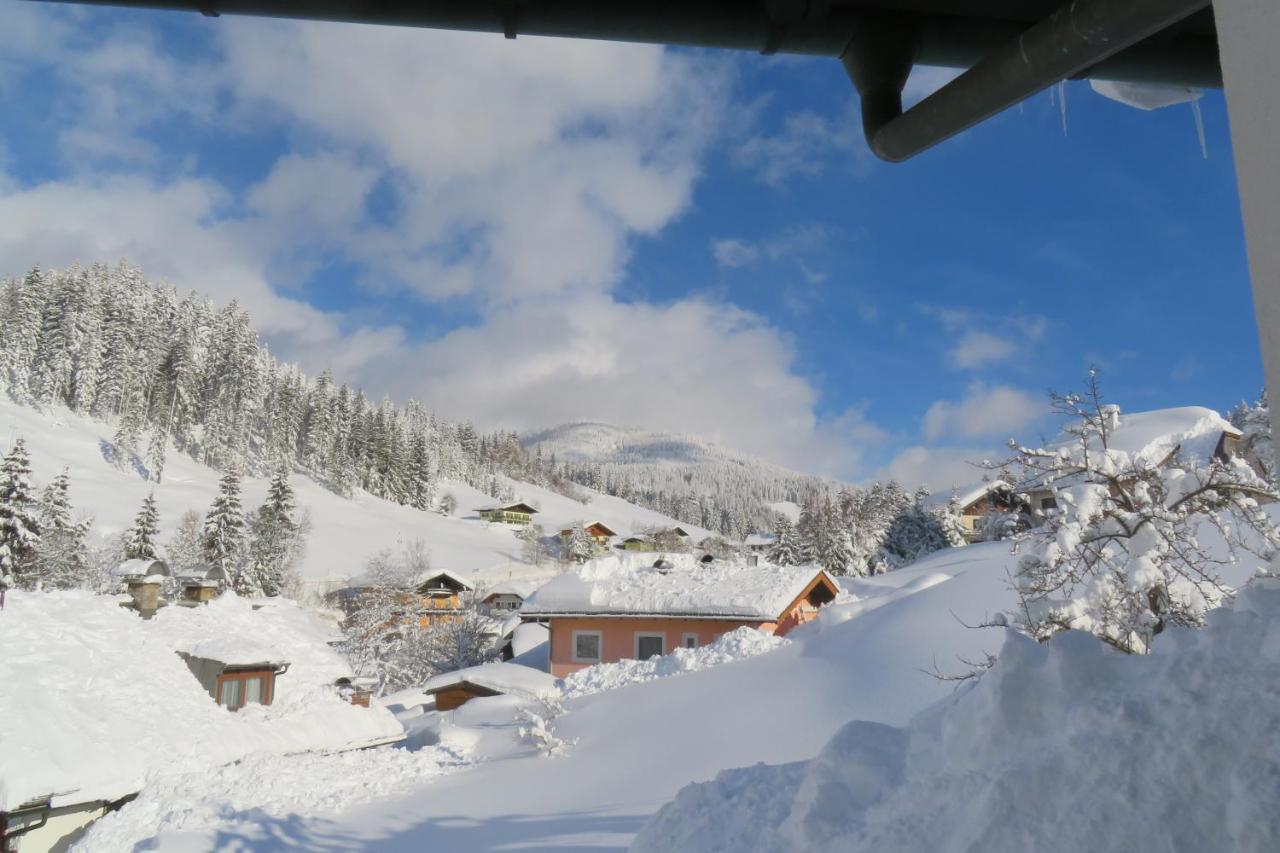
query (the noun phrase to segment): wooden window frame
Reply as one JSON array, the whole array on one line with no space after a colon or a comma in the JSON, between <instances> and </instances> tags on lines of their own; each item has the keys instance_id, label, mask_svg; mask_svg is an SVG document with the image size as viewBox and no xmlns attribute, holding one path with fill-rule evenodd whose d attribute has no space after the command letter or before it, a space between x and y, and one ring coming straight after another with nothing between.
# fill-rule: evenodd
<instances>
[{"instance_id":1,"label":"wooden window frame","mask_svg":"<svg viewBox=\"0 0 1280 853\"><path fill-rule=\"evenodd\" d=\"M700 635L696 632L683 632L681 639L681 647L687 649L695 649L700 647ZM692 646L688 644L690 639L694 641Z\"/></svg>"},{"instance_id":2,"label":"wooden window frame","mask_svg":"<svg viewBox=\"0 0 1280 853\"><path fill-rule=\"evenodd\" d=\"M220 706L232 711L238 711L246 705L247 682L253 678L263 678L262 699L258 704L268 706L272 704L274 697L274 685L275 669L247 669L241 670L225 671L218 675L215 687L215 700ZM221 705L222 684L229 681L240 681L240 704L233 706Z\"/></svg>"}]
</instances>

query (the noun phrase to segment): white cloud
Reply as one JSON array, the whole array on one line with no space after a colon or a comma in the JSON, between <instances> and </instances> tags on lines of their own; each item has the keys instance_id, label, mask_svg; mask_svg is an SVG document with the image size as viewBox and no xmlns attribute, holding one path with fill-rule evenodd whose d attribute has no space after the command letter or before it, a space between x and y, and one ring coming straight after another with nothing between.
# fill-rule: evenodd
<instances>
[{"instance_id":1,"label":"white cloud","mask_svg":"<svg viewBox=\"0 0 1280 853\"><path fill-rule=\"evenodd\" d=\"M949 357L953 366L964 369L975 369L991 364L1003 362L1016 353L1020 347L1015 341L1005 337L1000 337L985 331L971 330L963 334L949 352Z\"/></svg>"},{"instance_id":2,"label":"white cloud","mask_svg":"<svg viewBox=\"0 0 1280 853\"><path fill-rule=\"evenodd\" d=\"M876 472L876 479L881 480L895 479L909 488L922 484L935 494L947 494L952 488L961 488L981 481L988 472L980 465L984 460L997 461L1004 459L1007 455L994 448L974 447L929 447L916 445L902 450L886 465Z\"/></svg>"},{"instance_id":3,"label":"white cloud","mask_svg":"<svg viewBox=\"0 0 1280 853\"><path fill-rule=\"evenodd\" d=\"M739 239L729 238L713 241L711 248L713 257L718 266L726 268L738 268L748 266L756 262L760 253L757 247Z\"/></svg>"},{"instance_id":4,"label":"white cloud","mask_svg":"<svg viewBox=\"0 0 1280 853\"><path fill-rule=\"evenodd\" d=\"M851 110L829 118L812 111L805 110L784 115L777 132L761 131L743 141L733 153L733 160L739 167L753 171L762 182L780 189L797 178L816 177L837 164L863 168L869 156L861 137L860 122Z\"/></svg>"},{"instance_id":5,"label":"white cloud","mask_svg":"<svg viewBox=\"0 0 1280 853\"><path fill-rule=\"evenodd\" d=\"M957 402L941 400L930 405L923 419L922 434L930 442L943 438L1008 437L1047 414L1047 405L1042 397L1005 385L986 386L980 382L969 386L963 399Z\"/></svg>"}]
</instances>

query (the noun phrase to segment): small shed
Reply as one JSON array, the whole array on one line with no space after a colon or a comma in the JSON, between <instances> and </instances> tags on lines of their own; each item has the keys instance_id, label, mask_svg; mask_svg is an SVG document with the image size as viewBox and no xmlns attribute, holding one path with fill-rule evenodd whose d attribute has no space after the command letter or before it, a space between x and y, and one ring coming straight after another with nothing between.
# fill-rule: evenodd
<instances>
[{"instance_id":1,"label":"small shed","mask_svg":"<svg viewBox=\"0 0 1280 853\"><path fill-rule=\"evenodd\" d=\"M428 680L423 688L424 694L435 697L437 711L452 710L472 699L500 695L511 695L531 699L550 698L559 694L556 679L547 673L514 663L494 662L438 675Z\"/></svg>"}]
</instances>

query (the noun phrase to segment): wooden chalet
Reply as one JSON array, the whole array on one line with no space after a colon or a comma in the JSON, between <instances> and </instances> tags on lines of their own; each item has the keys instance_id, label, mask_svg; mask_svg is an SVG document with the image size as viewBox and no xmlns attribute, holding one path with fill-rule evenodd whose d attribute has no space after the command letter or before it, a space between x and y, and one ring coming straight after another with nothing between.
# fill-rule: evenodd
<instances>
[{"instance_id":1,"label":"wooden chalet","mask_svg":"<svg viewBox=\"0 0 1280 853\"><path fill-rule=\"evenodd\" d=\"M533 515L539 513L536 508L527 503L520 502L503 505L480 508L476 510L481 520L496 523L519 525L526 525L531 523Z\"/></svg>"}]
</instances>

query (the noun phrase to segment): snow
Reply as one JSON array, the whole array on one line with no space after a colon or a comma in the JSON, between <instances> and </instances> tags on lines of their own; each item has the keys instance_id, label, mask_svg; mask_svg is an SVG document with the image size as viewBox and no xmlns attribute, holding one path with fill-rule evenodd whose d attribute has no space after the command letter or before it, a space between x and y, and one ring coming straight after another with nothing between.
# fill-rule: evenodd
<instances>
[{"instance_id":1,"label":"snow","mask_svg":"<svg viewBox=\"0 0 1280 853\"><path fill-rule=\"evenodd\" d=\"M430 694L463 682L504 694L509 694L536 699L558 696L560 692L555 679L547 673L517 664L501 662L494 662L466 668L432 677L423 685L422 692Z\"/></svg>"},{"instance_id":2,"label":"snow","mask_svg":"<svg viewBox=\"0 0 1280 853\"><path fill-rule=\"evenodd\" d=\"M678 648L666 655L652 657L646 660L624 660L613 663L602 663L572 673L563 680L563 695L567 698L576 698L683 673L694 672L767 653L786 645L791 641L750 627L744 626L724 634L711 644L694 649Z\"/></svg>"},{"instance_id":3,"label":"snow","mask_svg":"<svg viewBox=\"0 0 1280 853\"><path fill-rule=\"evenodd\" d=\"M168 607L148 621L119 606L120 596L97 596L84 592L29 593L10 590L0 622L0 740L0 810L53 794L53 805L119 798L172 773L203 772L250 755L340 749L401 737L402 729L385 708L358 708L340 700L330 685L346 669L341 657L323 642L328 629L295 605L282 601L255 611L252 602L230 596L202 608ZM264 649L290 660L290 671L279 678L273 706L250 706L235 714L217 705L176 652L182 650L257 657Z\"/></svg>"},{"instance_id":4,"label":"snow","mask_svg":"<svg viewBox=\"0 0 1280 853\"><path fill-rule=\"evenodd\" d=\"M174 846L183 846L183 836L216 827L251 840L250 845L285 844L291 837L277 830L300 817L320 817L420 785L460 765L460 758L444 748L428 746L413 752L395 747L334 753L314 753L286 756L258 755L208 771L168 776L149 786L128 807L95 823L77 848L102 853L131 853L154 835L165 832ZM291 839L299 848L310 848L305 837ZM269 838L263 826L276 827Z\"/></svg>"},{"instance_id":5,"label":"snow","mask_svg":"<svg viewBox=\"0 0 1280 853\"><path fill-rule=\"evenodd\" d=\"M778 536L770 534L749 534L745 539L744 544L748 547L767 547L776 543Z\"/></svg>"},{"instance_id":6,"label":"snow","mask_svg":"<svg viewBox=\"0 0 1280 853\"><path fill-rule=\"evenodd\" d=\"M1246 589L1232 609L1214 612L1206 630L1171 629L1150 656L1124 656L1084 632L1067 632L1042 645L1010 632L995 667L973 686L941 701L902 727L864 721L849 722L811 761L727 771L713 781L687 787L646 826L630 849L636 853L732 849L746 853L864 849L1072 853L1084 849L1269 851L1280 848L1280 715L1280 583L1260 580Z\"/></svg>"},{"instance_id":7,"label":"snow","mask_svg":"<svg viewBox=\"0 0 1280 853\"><path fill-rule=\"evenodd\" d=\"M114 568L111 573L116 578L140 578L149 579L153 577L165 577L170 575L170 569L164 561L148 559L130 559L124 561Z\"/></svg>"},{"instance_id":8,"label":"snow","mask_svg":"<svg viewBox=\"0 0 1280 853\"><path fill-rule=\"evenodd\" d=\"M734 562L700 563L694 555L619 552L589 561L576 570L556 577L539 588L524 604L521 611L524 616L559 613L666 614L695 614L768 620L778 618L822 570L814 566L780 567L769 565L748 566ZM653 566L658 557L671 564L671 569L660 571Z\"/></svg>"},{"instance_id":9,"label":"snow","mask_svg":"<svg viewBox=\"0 0 1280 853\"><path fill-rule=\"evenodd\" d=\"M1109 99L1141 110L1148 111L1180 103L1193 102L1202 97L1203 91L1197 88L1176 85L1128 82L1090 79L1090 87L1097 93Z\"/></svg>"},{"instance_id":10,"label":"snow","mask_svg":"<svg viewBox=\"0 0 1280 853\"><path fill-rule=\"evenodd\" d=\"M345 585L345 579L360 575L370 555L418 538L426 542L433 567L470 575L479 586L507 579L541 579L555 573L550 562L538 567L519 562L521 547L513 526L485 523L469 516L469 507L491 504L494 498L460 482L441 481L437 494L452 493L460 504L456 516L449 517L396 504L359 491L350 500L336 495L301 473L290 476L299 509L309 510L313 526L299 570L311 589L323 593ZM93 515L95 536L115 537L131 526L144 498L154 490L160 514L161 544L169 541L184 511L196 510L203 518L218 491L219 473L170 448L161 484L145 480L133 468L122 469L109 462L106 455L115 427L56 406L44 412L0 398L0 445L7 447L15 437L23 437L31 454L33 484L41 488L65 466L69 467L71 500L76 514ZM536 521L552 532L586 517L598 518L615 530L674 525L674 519L616 498L582 489L591 499L586 505L541 488L499 478L541 509ZM260 505L266 495L269 479L248 477L242 479L242 501L247 513ZM697 536L707 532L683 525ZM177 575L188 567L172 566Z\"/></svg>"},{"instance_id":11,"label":"snow","mask_svg":"<svg viewBox=\"0 0 1280 853\"><path fill-rule=\"evenodd\" d=\"M1206 461L1212 457L1222 434L1240 435L1239 431L1214 410L1196 406L1189 406L1135 413L1122 413L1108 440L1109 449L1125 453L1137 459L1154 464L1161 461L1177 447L1190 457ZM1064 437L1049 445L1050 449L1066 444L1075 444L1074 440Z\"/></svg>"}]
</instances>

